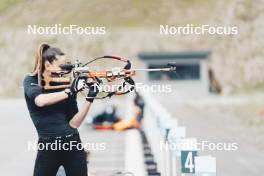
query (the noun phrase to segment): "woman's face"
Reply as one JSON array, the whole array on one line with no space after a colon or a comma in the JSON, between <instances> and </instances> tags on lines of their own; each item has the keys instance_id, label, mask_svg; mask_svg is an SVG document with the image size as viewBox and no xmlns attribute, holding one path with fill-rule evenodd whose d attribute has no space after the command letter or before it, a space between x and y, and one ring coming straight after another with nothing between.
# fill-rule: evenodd
<instances>
[{"instance_id":1,"label":"woman's face","mask_svg":"<svg viewBox=\"0 0 264 176\"><path fill-rule=\"evenodd\" d=\"M64 55L60 55L62 56L56 56L57 59L54 60L51 65L55 67L58 67L63 64L66 64L66 56Z\"/></svg>"},{"instance_id":2,"label":"woman's face","mask_svg":"<svg viewBox=\"0 0 264 176\"><path fill-rule=\"evenodd\" d=\"M67 60L65 55L60 55L62 56L56 56L57 60L56 58L52 63L49 63L47 60L45 64L45 69L48 69L52 67L53 68L59 68L60 66L60 65L68 63L67 62Z\"/></svg>"}]
</instances>

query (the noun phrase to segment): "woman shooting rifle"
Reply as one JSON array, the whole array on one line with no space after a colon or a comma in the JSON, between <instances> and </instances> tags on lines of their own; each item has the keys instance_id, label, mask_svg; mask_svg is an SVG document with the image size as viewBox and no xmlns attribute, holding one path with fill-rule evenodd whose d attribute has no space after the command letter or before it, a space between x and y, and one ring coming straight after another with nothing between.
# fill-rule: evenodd
<instances>
[{"instance_id":1,"label":"woman shooting rifle","mask_svg":"<svg viewBox=\"0 0 264 176\"><path fill-rule=\"evenodd\" d=\"M80 147L81 143L80 137L77 128L81 125L90 109L93 99L93 98L88 99L78 111L76 98L78 92L84 88L83 80L78 77L73 80L71 86L68 88L49 90L42 89L41 81L45 73L52 67L58 67L61 65L66 63L66 55L58 48L52 47L46 44L42 44L37 51L35 66L33 72L25 77L24 82L24 94L29 112L38 134L39 139L38 142L38 146L45 146L43 150L39 148L35 162L34 172L34 176L56 176L58 168L62 165L64 168L67 176L87 176L87 167L85 155L83 148ZM97 85L93 84L89 86L89 91L87 97L93 97L95 98L98 92ZM51 146L52 143L57 143L59 146L54 150Z\"/></svg>"}]
</instances>

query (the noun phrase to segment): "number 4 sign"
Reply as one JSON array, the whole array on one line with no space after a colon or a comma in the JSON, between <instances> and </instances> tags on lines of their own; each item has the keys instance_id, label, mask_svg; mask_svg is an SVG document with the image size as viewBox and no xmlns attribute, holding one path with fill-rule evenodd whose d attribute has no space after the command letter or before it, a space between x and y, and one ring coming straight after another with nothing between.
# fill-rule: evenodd
<instances>
[{"instance_id":1,"label":"number 4 sign","mask_svg":"<svg viewBox=\"0 0 264 176\"><path fill-rule=\"evenodd\" d=\"M181 151L181 167L182 165L181 172L184 173L195 173L195 162L194 158L197 156L197 151Z\"/></svg>"}]
</instances>

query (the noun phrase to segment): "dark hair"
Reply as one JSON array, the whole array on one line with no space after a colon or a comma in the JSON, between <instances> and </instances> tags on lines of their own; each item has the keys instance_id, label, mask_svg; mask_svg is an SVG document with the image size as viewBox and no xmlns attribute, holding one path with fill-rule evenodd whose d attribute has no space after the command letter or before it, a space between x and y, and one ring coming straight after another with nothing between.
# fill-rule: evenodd
<instances>
[{"instance_id":1,"label":"dark hair","mask_svg":"<svg viewBox=\"0 0 264 176\"><path fill-rule=\"evenodd\" d=\"M57 59L56 56L60 56L65 55L59 48L52 47L48 48L49 49L43 51L42 57L42 61L44 65L45 61L49 61L47 62L51 63L55 60Z\"/></svg>"}]
</instances>

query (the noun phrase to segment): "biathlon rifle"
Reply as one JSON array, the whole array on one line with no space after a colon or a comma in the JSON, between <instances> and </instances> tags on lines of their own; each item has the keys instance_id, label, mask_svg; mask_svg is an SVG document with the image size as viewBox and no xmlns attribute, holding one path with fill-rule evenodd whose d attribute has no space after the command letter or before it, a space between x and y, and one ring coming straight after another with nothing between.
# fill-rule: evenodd
<instances>
[{"instance_id":1,"label":"biathlon rifle","mask_svg":"<svg viewBox=\"0 0 264 176\"><path fill-rule=\"evenodd\" d=\"M176 67L175 63L168 63L168 67L164 68L153 68L149 69L145 68L131 68L132 66L130 60L117 56L110 56L106 55L101 57L96 58L82 65L78 60L73 64L70 63L64 64L57 68L52 67L43 74L42 85L45 90L66 88L70 87L73 78L80 77L86 80L87 87L92 83L96 82L102 84L104 79L108 82L120 81L121 80L122 82L115 91L107 92L105 96L96 98L99 99L103 99L109 97L109 98L115 95L121 95L126 94L134 90L135 82L132 78L136 73L140 71L155 72L167 72L176 71ZM102 59L108 59L115 60L126 63L123 68L114 68L107 70L108 69L102 70L92 70L88 65L96 61ZM127 90L122 89L129 84L131 88ZM71 72L73 76L68 76Z\"/></svg>"}]
</instances>

